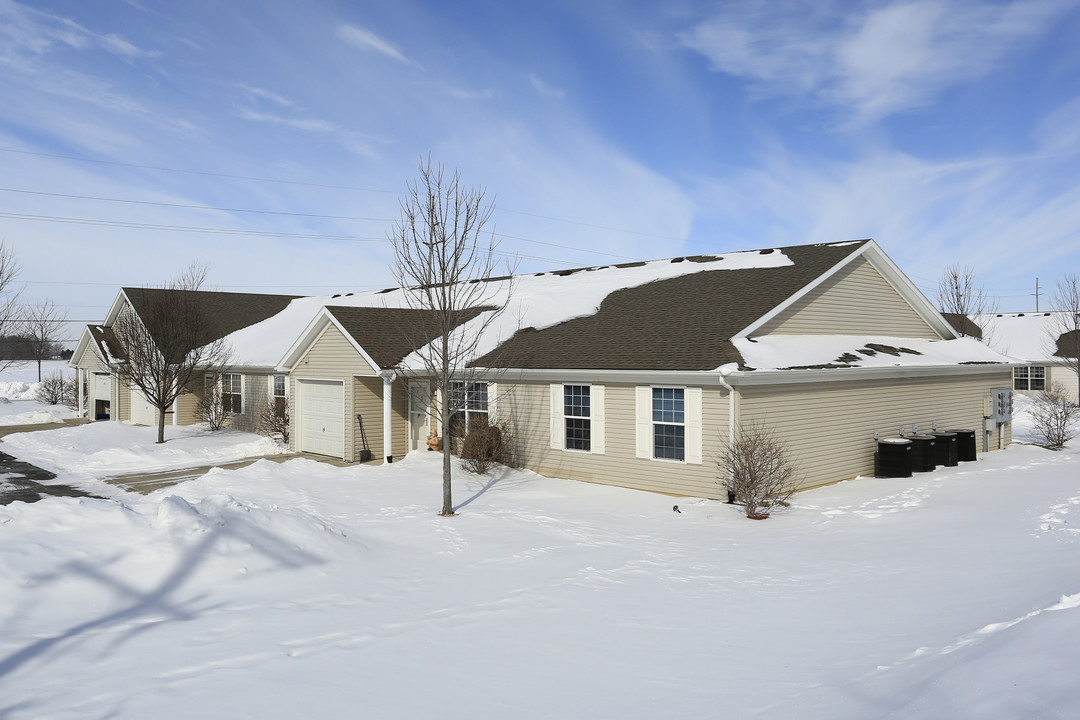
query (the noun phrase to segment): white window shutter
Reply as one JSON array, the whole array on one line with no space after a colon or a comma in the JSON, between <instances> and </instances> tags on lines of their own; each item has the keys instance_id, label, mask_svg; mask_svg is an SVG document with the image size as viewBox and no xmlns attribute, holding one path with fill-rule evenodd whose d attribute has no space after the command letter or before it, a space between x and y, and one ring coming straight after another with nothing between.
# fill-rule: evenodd
<instances>
[{"instance_id":1,"label":"white window shutter","mask_svg":"<svg viewBox=\"0 0 1080 720\"><path fill-rule=\"evenodd\" d=\"M653 455L652 401L652 395L650 386L637 386L635 390L636 440L636 457L650 459Z\"/></svg>"},{"instance_id":2,"label":"white window shutter","mask_svg":"<svg viewBox=\"0 0 1080 720\"><path fill-rule=\"evenodd\" d=\"M601 385L592 385L590 389L591 429L591 452L595 454L605 454L605 387Z\"/></svg>"},{"instance_id":3,"label":"white window shutter","mask_svg":"<svg viewBox=\"0 0 1080 720\"><path fill-rule=\"evenodd\" d=\"M497 424L498 392L498 384L490 381L487 385L488 407L488 416L489 424L493 425Z\"/></svg>"},{"instance_id":4,"label":"white window shutter","mask_svg":"<svg viewBox=\"0 0 1080 720\"><path fill-rule=\"evenodd\" d=\"M563 385L554 383L550 385L550 445L551 449L562 450L565 446L565 437L564 439L565 426L563 414Z\"/></svg>"},{"instance_id":5,"label":"white window shutter","mask_svg":"<svg viewBox=\"0 0 1080 720\"><path fill-rule=\"evenodd\" d=\"M702 387L689 387L684 390L685 406L685 427L686 449L685 459L688 464L702 464Z\"/></svg>"}]
</instances>

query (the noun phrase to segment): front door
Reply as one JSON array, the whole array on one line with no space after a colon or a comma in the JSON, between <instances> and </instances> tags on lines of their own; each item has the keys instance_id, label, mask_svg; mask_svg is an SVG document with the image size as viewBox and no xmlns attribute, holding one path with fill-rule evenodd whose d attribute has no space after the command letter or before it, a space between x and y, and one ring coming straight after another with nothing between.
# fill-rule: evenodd
<instances>
[{"instance_id":1,"label":"front door","mask_svg":"<svg viewBox=\"0 0 1080 720\"><path fill-rule=\"evenodd\" d=\"M425 380L409 380L408 386L409 392L409 406L410 450L416 450L425 448L430 426L429 412L431 401L431 391L429 382Z\"/></svg>"}]
</instances>

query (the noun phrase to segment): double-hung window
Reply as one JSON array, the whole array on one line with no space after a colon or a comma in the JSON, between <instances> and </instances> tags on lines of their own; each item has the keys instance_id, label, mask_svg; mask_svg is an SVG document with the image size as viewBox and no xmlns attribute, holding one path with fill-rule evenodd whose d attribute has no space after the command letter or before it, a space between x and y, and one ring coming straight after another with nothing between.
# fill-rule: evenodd
<instances>
[{"instance_id":1,"label":"double-hung window","mask_svg":"<svg viewBox=\"0 0 1080 720\"><path fill-rule=\"evenodd\" d=\"M1041 391L1046 389L1046 366L1014 367L1014 390L1022 390Z\"/></svg>"},{"instance_id":2,"label":"double-hung window","mask_svg":"<svg viewBox=\"0 0 1080 720\"><path fill-rule=\"evenodd\" d=\"M451 408L450 433L451 437L464 437L471 428L477 423L488 424L489 403L488 394L488 384L483 382L470 383L458 382L451 382Z\"/></svg>"},{"instance_id":3,"label":"double-hung window","mask_svg":"<svg viewBox=\"0 0 1080 720\"><path fill-rule=\"evenodd\" d=\"M229 413L242 413L242 375L237 373L223 373L221 376L221 393L224 410Z\"/></svg>"},{"instance_id":4,"label":"double-hung window","mask_svg":"<svg viewBox=\"0 0 1080 720\"><path fill-rule=\"evenodd\" d=\"M686 444L685 427L685 390L681 388L653 387L652 392L653 457L657 459L666 459L684 461Z\"/></svg>"},{"instance_id":5,"label":"double-hung window","mask_svg":"<svg viewBox=\"0 0 1080 720\"><path fill-rule=\"evenodd\" d=\"M565 434L565 449L591 452L592 448L591 437L592 432L591 409L591 388L587 385L563 385L563 409Z\"/></svg>"},{"instance_id":6,"label":"double-hung window","mask_svg":"<svg viewBox=\"0 0 1080 720\"><path fill-rule=\"evenodd\" d=\"M284 374L276 374L272 376L271 398L271 403L273 406L275 415L280 418L285 417L286 407L286 379Z\"/></svg>"}]
</instances>

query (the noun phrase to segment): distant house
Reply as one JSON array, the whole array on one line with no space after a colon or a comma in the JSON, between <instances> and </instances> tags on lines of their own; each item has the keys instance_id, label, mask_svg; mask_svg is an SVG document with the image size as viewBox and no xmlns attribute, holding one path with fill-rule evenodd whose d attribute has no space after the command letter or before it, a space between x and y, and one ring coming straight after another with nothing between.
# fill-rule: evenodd
<instances>
[{"instance_id":1,"label":"distant house","mask_svg":"<svg viewBox=\"0 0 1080 720\"><path fill-rule=\"evenodd\" d=\"M1076 357L1080 347L1076 331L1063 333L1063 311L1031 313L1005 313L981 316L974 319L986 335L988 343L999 351L1017 359L1020 363L1013 371L1013 389L1020 393L1029 394L1049 389L1054 382L1060 382L1074 401L1080 396L1077 377L1066 358Z\"/></svg>"},{"instance_id":2,"label":"distant house","mask_svg":"<svg viewBox=\"0 0 1080 720\"><path fill-rule=\"evenodd\" d=\"M994 389L1012 386L1012 360L974 339L961 337L871 239L689 257L523 275L490 280L495 293L511 293L512 307L480 339L481 351L468 363L482 378L459 391L467 401L458 416L462 427L479 416L510 424L523 464L542 474L682 495L724 497L715 461L741 424L766 422L787 444L804 488L873 472L874 440L932 428L970 428L979 431L981 451L1003 447L1012 439L1009 422L983 430L986 401ZM283 376L292 409L291 443L295 450L357 461L365 449L386 462L424 447L429 434L446 434L427 414L433 389L413 351L429 338L416 338L402 288L383 291L291 300L279 311L225 335L234 348L239 375ZM456 332L472 332L482 319L465 317Z\"/></svg>"}]
</instances>

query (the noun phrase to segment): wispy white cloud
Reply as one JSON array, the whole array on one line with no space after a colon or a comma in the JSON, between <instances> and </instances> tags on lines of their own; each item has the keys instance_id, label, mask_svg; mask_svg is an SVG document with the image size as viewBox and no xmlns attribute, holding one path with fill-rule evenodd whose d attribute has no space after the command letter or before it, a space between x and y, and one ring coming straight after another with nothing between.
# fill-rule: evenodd
<instances>
[{"instance_id":1,"label":"wispy white cloud","mask_svg":"<svg viewBox=\"0 0 1080 720\"><path fill-rule=\"evenodd\" d=\"M361 50L375 52L412 67L423 70L421 65L405 56L396 46L367 29L358 26L347 24L341 24L337 29L338 37Z\"/></svg>"},{"instance_id":2,"label":"wispy white cloud","mask_svg":"<svg viewBox=\"0 0 1080 720\"><path fill-rule=\"evenodd\" d=\"M11 0L0 0L0 54L7 56L28 53L40 56L59 45L79 50L100 49L127 59L160 57L160 52L144 50L116 34L102 34L96 33L67 18L20 4Z\"/></svg>"},{"instance_id":3,"label":"wispy white cloud","mask_svg":"<svg viewBox=\"0 0 1080 720\"><path fill-rule=\"evenodd\" d=\"M531 84L536 91L543 95L550 97L561 98L565 96L565 92L560 88L550 85L535 74L530 74L529 79Z\"/></svg>"},{"instance_id":4,"label":"wispy white cloud","mask_svg":"<svg viewBox=\"0 0 1080 720\"><path fill-rule=\"evenodd\" d=\"M332 133L339 132L340 128L335 124L329 121L307 117L289 117L270 113L258 112L247 108L243 108L236 111L239 118L253 121L280 125L307 132L318 133Z\"/></svg>"},{"instance_id":5,"label":"wispy white cloud","mask_svg":"<svg viewBox=\"0 0 1080 720\"><path fill-rule=\"evenodd\" d=\"M749 79L760 93L810 95L855 111L856 122L871 122L896 112L926 104L949 87L990 73L1022 42L1043 32L1054 19L1077 3L1073 0L1018 0L1008 3L975 0L944 3L928 0L896 0L884 3L807 3L756 0L725 6L678 37L683 45L706 56L714 70Z\"/></svg>"},{"instance_id":6,"label":"wispy white cloud","mask_svg":"<svg viewBox=\"0 0 1080 720\"><path fill-rule=\"evenodd\" d=\"M282 107L293 107L295 103L291 100L275 92L243 83L236 83L235 87L239 89L252 100L266 100Z\"/></svg>"}]
</instances>

